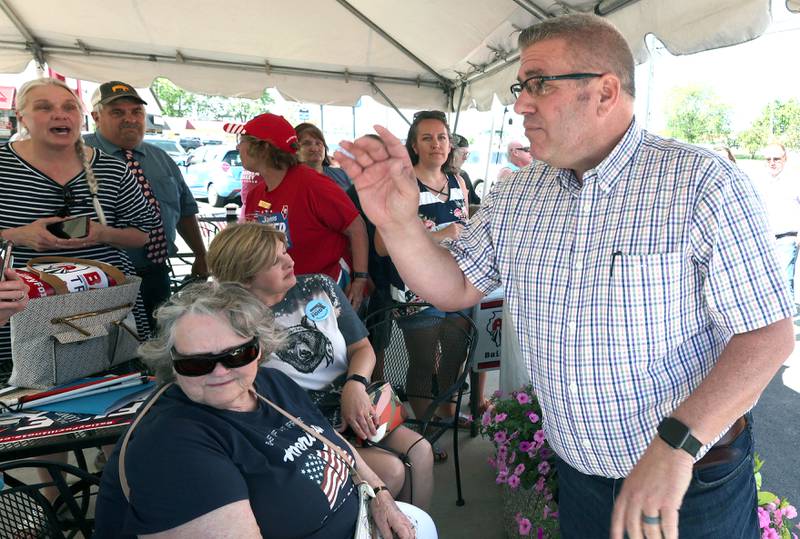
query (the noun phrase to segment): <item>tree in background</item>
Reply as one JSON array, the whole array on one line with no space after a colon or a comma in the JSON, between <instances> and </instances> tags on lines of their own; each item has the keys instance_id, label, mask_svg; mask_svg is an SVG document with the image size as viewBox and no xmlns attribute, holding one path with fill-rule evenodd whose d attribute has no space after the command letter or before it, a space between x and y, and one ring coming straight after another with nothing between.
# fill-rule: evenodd
<instances>
[{"instance_id":1,"label":"tree in background","mask_svg":"<svg viewBox=\"0 0 800 539\"><path fill-rule=\"evenodd\" d=\"M669 111L667 122L667 132L668 136L691 143L721 143L728 145L731 132L730 111L730 106L721 102L710 88L692 85L675 88L671 91L668 99Z\"/></svg>"},{"instance_id":2,"label":"tree in background","mask_svg":"<svg viewBox=\"0 0 800 539\"><path fill-rule=\"evenodd\" d=\"M151 89L162 105L163 112L166 116L179 117L188 117L201 120L234 120L243 122L257 115L269 111L269 106L275 102L266 91L257 99L235 98L202 95L184 90L165 78L158 78L153 82Z\"/></svg>"},{"instance_id":3,"label":"tree in background","mask_svg":"<svg viewBox=\"0 0 800 539\"><path fill-rule=\"evenodd\" d=\"M746 150L754 159L758 151L774 140L779 141L789 148L800 148L800 102L794 97L785 102L777 99L766 105L759 116L748 129L744 131L737 137L738 145Z\"/></svg>"}]
</instances>

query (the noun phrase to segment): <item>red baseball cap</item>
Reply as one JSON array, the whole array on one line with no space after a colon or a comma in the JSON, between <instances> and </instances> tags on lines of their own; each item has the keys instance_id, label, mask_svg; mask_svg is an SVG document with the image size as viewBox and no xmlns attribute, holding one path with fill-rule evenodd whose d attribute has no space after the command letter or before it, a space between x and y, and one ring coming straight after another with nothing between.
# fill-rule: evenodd
<instances>
[{"instance_id":1,"label":"red baseball cap","mask_svg":"<svg viewBox=\"0 0 800 539\"><path fill-rule=\"evenodd\" d=\"M295 131L291 124L282 116L272 114L268 113L264 113L253 118L245 124L226 123L223 127L224 132L236 134L246 134L268 142L283 151L294 154L297 148L297 136Z\"/></svg>"}]
</instances>

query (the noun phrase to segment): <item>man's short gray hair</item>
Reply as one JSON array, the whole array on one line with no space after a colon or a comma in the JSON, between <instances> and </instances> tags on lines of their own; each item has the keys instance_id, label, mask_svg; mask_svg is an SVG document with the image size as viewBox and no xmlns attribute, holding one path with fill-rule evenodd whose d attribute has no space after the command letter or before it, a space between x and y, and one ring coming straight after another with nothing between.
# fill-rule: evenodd
<instances>
[{"instance_id":1,"label":"man's short gray hair","mask_svg":"<svg viewBox=\"0 0 800 539\"><path fill-rule=\"evenodd\" d=\"M635 63L631 49L621 33L608 21L598 16L587 14L571 14L546 20L529 27L521 32L518 42L520 50L542 41L554 39L563 39L571 53L571 60L577 71L611 73L619 78L622 90L635 98ZM557 75L562 73L552 73Z\"/></svg>"},{"instance_id":2,"label":"man's short gray hair","mask_svg":"<svg viewBox=\"0 0 800 539\"><path fill-rule=\"evenodd\" d=\"M204 282L190 285L173 296L155 312L158 327L157 336L141 345L138 350L140 356L155 373L160 384L174 380L175 374L172 365L171 351L175 342L175 331L177 323L183 315L190 314L213 316L225 321L230 325L234 332L243 337L258 337L261 348L261 363L267 361L271 353L282 347L284 340L283 330L275 326L271 309L240 284L232 283Z\"/></svg>"}]
</instances>

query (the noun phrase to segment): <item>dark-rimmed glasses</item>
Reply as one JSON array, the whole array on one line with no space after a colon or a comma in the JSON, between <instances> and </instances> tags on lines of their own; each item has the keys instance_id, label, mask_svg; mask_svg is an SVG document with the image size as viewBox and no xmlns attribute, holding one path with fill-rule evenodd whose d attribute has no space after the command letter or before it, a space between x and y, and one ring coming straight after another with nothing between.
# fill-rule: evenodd
<instances>
[{"instance_id":1,"label":"dark-rimmed glasses","mask_svg":"<svg viewBox=\"0 0 800 539\"><path fill-rule=\"evenodd\" d=\"M549 93L549 88L546 83L551 81L566 80L577 80L601 77L604 74L594 73L572 73L568 74L548 76L539 75L530 77L521 82L516 82L510 86L510 90L515 99L519 99L524 88L531 97L541 97Z\"/></svg>"},{"instance_id":2,"label":"dark-rimmed glasses","mask_svg":"<svg viewBox=\"0 0 800 539\"><path fill-rule=\"evenodd\" d=\"M249 342L216 354L181 355L173 348L169 351L175 371L182 376L195 377L210 374L215 368L217 363L221 363L227 369L239 368L249 364L258 358L260 351L259 337L253 337Z\"/></svg>"},{"instance_id":3,"label":"dark-rimmed glasses","mask_svg":"<svg viewBox=\"0 0 800 539\"><path fill-rule=\"evenodd\" d=\"M513 152L521 151L526 153L530 153L530 148L529 146L527 147L521 147L513 148L512 151Z\"/></svg>"}]
</instances>

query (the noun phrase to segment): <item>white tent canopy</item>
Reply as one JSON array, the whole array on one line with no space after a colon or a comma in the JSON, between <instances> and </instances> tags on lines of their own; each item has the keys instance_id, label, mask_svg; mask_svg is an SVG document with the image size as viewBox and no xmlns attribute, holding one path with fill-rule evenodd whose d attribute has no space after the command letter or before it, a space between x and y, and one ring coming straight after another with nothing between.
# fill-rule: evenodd
<instances>
[{"instance_id":1,"label":"white tent canopy","mask_svg":"<svg viewBox=\"0 0 800 539\"><path fill-rule=\"evenodd\" d=\"M494 93L504 102L511 100L507 88L516 77L516 41L519 29L566 11L598 12L614 22L628 39L639 62L646 60L645 35L655 34L673 54L686 54L747 41L759 36L770 23L769 0L475 0L307 0L293 4L275 0L21 0L0 0L0 72L20 72L32 58L69 77L97 81L121 79L142 88L161 75L190 91L230 96L257 97L268 87L276 87L287 99L328 104L352 105L364 94L400 107L444 109L474 105L483 111L490 107ZM787 6L798 8L798 0L787 0Z\"/></svg>"}]
</instances>

